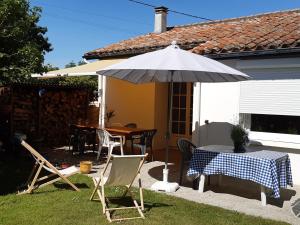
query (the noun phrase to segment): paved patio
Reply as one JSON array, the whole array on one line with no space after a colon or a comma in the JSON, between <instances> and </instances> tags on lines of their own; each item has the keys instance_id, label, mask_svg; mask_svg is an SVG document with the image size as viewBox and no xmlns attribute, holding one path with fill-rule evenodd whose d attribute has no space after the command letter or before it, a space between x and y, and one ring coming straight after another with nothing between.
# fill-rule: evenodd
<instances>
[{"instance_id":1,"label":"paved patio","mask_svg":"<svg viewBox=\"0 0 300 225\"><path fill-rule=\"evenodd\" d=\"M216 206L244 213L250 215L284 221L296 225L300 225L300 218L295 217L291 210L291 204L300 199L300 186L296 186L292 188L281 190L281 199L277 200L272 198L267 198L268 205L265 207L262 206L260 200L260 186L252 182L238 179L230 177L222 176L222 181L220 185L218 185L218 176L211 176L211 185L205 185L205 192L201 194L196 190L192 190L192 183L186 179L183 180L183 185L174 193L167 193L169 194L178 197L197 202ZM154 182L162 179L162 170L164 166L164 163L160 161L156 161L152 162L149 162L144 165L141 172L142 174L142 183L144 188L149 189ZM100 163L95 161L96 155L93 153L89 153L82 156L74 156L70 157L70 153L61 150L56 150L62 154L55 153L50 155L66 160L68 157L68 162L78 165L79 161L84 160L92 160L94 163L93 169L89 176L93 176L97 174L98 169L104 167L104 160ZM170 161L175 162L170 164L169 181L172 182L177 182L179 170L177 165L179 157L175 150L173 155L172 153ZM163 159L163 154L157 155L156 159Z\"/></svg>"}]
</instances>

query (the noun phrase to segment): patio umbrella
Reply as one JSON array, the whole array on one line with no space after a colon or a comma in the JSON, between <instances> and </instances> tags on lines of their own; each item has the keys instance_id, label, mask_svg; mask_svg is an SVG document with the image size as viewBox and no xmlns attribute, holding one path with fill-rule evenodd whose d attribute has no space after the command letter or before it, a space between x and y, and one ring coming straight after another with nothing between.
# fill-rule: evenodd
<instances>
[{"instance_id":1,"label":"patio umbrella","mask_svg":"<svg viewBox=\"0 0 300 225\"><path fill-rule=\"evenodd\" d=\"M152 188L156 190L161 190L169 192L174 191L178 188L178 184L174 183L168 183L168 158L169 142L171 131L173 96L172 97L173 82L230 82L243 81L249 79L250 77L243 73L214 60L180 49L174 40L171 45L163 49L132 57L119 63L107 67L97 71L98 74L132 82L137 84L151 82L169 82L170 84L168 119L168 130L166 136L166 149L165 168L163 172L164 176L163 181L153 185Z\"/></svg>"}]
</instances>

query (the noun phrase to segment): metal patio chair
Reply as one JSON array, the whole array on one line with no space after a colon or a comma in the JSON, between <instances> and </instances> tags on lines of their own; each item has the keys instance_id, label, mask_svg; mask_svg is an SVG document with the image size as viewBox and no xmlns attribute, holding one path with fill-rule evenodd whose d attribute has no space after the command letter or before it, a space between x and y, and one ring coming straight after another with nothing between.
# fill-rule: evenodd
<instances>
[{"instance_id":1,"label":"metal patio chair","mask_svg":"<svg viewBox=\"0 0 300 225\"><path fill-rule=\"evenodd\" d=\"M153 153L152 141L153 143L153 138L157 131L156 129L151 129L153 130L146 131L144 132L138 140L139 140L138 142L133 144L134 147L136 147L140 148L142 154L144 155L146 152L147 148L150 148L151 154L151 158L153 162L154 158Z\"/></svg>"}]
</instances>

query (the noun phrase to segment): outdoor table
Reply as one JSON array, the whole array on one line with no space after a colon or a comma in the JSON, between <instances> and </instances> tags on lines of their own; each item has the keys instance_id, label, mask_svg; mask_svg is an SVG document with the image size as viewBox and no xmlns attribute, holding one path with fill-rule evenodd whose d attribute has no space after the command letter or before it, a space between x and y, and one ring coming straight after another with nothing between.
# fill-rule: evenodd
<instances>
[{"instance_id":1,"label":"outdoor table","mask_svg":"<svg viewBox=\"0 0 300 225\"><path fill-rule=\"evenodd\" d=\"M261 201L263 206L267 205L266 198L266 188L272 190L272 197L276 198L280 198L280 188L286 188L288 185L293 186L292 180L291 167L289 157L287 153L265 150L255 151L249 147L245 153L233 153L233 147L227 146L207 146L196 148L194 151L187 174L189 176L200 175L199 188L199 192L203 194L205 175L210 175L219 174L238 178L255 182L261 185Z\"/></svg>"},{"instance_id":2,"label":"outdoor table","mask_svg":"<svg viewBox=\"0 0 300 225\"><path fill-rule=\"evenodd\" d=\"M133 155L133 144L135 137L140 136L145 132L151 130L151 129L138 128L134 128L118 126L112 126L110 127L106 127L105 129L110 133L115 135L119 135L124 136L126 140L130 140L131 142L131 152Z\"/></svg>"},{"instance_id":3,"label":"outdoor table","mask_svg":"<svg viewBox=\"0 0 300 225\"><path fill-rule=\"evenodd\" d=\"M91 135L92 143L94 152L96 149L96 129L98 129L98 127L97 125L93 125L86 123L81 123L79 124L71 124L71 126L72 126L78 130L80 131L78 133L77 131L75 138L78 139L77 142L79 143L79 138L80 135L84 135L87 136L87 134ZM80 148L79 146L79 150L80 154L83 154L84 152L84 142L83 144L79 144ZM83 133L86 132L86 134Z\"/></svg>"},{"instance_id":4,"label":"outdoor table","mask_svg":"<svg viewBox=\"0 0 300 225\"><path fill-rule=\"evenodd\" d=\"M133 155L133 145L134 137L139 136L140 136L145 132L151 130L151 129L138 128L134 128L119 126L109 126L111 127L106 127L105 130L114 135L117 135L124 136L126 140L130 140L131 142L131 152ZM76 128L86 130L84 129L91 130L96 130L101 128L97 125L88 124L84 124L80 123L82 124L73 124ZM96 136L95 139L96 141Z\"/></svg>"}]
</instances>

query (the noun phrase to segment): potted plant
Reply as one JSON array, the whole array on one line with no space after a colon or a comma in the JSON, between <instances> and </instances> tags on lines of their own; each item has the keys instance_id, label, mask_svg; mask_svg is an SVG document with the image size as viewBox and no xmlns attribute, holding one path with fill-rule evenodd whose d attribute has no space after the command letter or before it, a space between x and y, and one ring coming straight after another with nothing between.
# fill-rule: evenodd
<instances>
[{"instance_id":1,"label":"potted plant","mask_svg":"<svg viewBox=\"0 0 300 225\"><path fill-rule=\"evenodd\" d=\"M115 111L113 110L107 110L106 115L106 125L109 126L109 123L110 119L114 117L115 115Z\"/></svg>"},{"instance_id":2,"label":"potted plant","mask_svg":"<svg viewBox=\"0 0 300 225\"><path fill-rule=\"evenodd\" d=\"M237 153L241 153L245 152L245 145L249 142L248 133L241 125L235 125L232 127L231 134L231 138L234 144L234 152Z\"/></svg>"}]
</instances>

